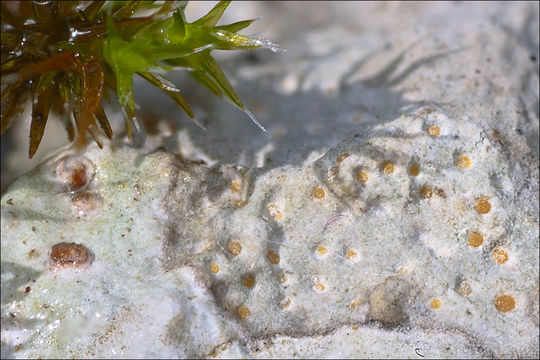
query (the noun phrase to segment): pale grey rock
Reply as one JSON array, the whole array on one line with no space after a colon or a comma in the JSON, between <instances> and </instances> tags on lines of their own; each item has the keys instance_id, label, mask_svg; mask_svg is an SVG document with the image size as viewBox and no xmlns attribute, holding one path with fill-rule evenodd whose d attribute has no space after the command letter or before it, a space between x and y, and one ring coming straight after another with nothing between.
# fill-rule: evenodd
<instances>
[{"instance_id":1,"label":"pale grey rock","mask_svg":"<svg viewBox=\"0 0 540 360\"><path fill-rule=\"evenodd\" d=\"M282 3L273 8L263 1L252 10L283 13L273 34L290 50L284 55L263 55L256 64L244 63L233 76L239 93L269 131L262 133L237 111L214 100L190 100L208 131L204 133L181 118L182 129L172 133L160 121L158 134L149 136L145 147L137 150L121 139L100 150L92 144L80 154L66 147L11 185L2 198L2 357L380 357L419 358L538 357L539 296L538 89L538 53L538 3L459 4L441 3L402 4L316 3L306 29L297 19L306 5ZM50 260L51 247L60 242L83 244L91 254L83 267L60 267ZM142 109L157 101L150 91L138 99ZM279 33L289 25L299 33ZM239 55L230 62L247 61ZM156 122L165 117L156 110Z\"/></svg>"}]
</instances>

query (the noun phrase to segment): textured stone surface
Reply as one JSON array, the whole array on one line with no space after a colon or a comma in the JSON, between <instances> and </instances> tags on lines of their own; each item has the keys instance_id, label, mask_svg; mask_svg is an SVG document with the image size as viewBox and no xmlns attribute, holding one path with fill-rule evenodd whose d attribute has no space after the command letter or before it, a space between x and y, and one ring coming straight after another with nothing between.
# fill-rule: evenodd
<instances>
[{"instance_id":1,"label":"textured stone surface","mask_svg":"<svg viewBox=\"0 0 540 360\"><path fill-rule=\"evenodd\" d=\"M538 59L538 20L538 4L435 4L393 5L344 3L334 8L319 2L309 25L291 24L300 33L282 39L289 52L281 56L265 56L235 72L236 88L270 132L262 133L238 112L215 101L199 102L198 114L208 129L206 134L190 124L173 133L160 122L143 149L134 149L121 139L101 150L92 144L81 154L65 148L11 185L2 198L2 356L31 357L538 357L538 266ZM318 21L329 8L344 21L322 29ZM279 8L291 17L305 5L282 3ZM253 7L258 11L275 11L263 3ZM395 14L401 14L404 20L394 24Z\"/></svg>"}]
</instances>

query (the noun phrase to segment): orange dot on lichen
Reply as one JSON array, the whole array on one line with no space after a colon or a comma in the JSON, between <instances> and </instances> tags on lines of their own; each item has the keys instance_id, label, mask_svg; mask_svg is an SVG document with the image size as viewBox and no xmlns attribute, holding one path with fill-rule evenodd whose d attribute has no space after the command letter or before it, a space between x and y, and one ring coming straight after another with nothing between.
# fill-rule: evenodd
<instances>
[{"instance_id":1,"label":"orange dot on lichen","mask_svg":"<svg viewBox=\"0 0 540 360\"><path fill-rule=\"evenodd\" d=\"M340 163L344 160L349 157L349 153L342 153L344 154L340 154L336 159L337 162Z\"/></svg>"},{"instance_id":2,"label":"orange dot on lichen","mask_svg":"<svg viewBox=\"0 0 540 360\"><path fill-rule=\"evenodd\" d=\"M505 294L504 294L497 296L494 300L494 304L497 310L501 312L508 312L514 309L515 307L515 300L511 295Z\"/></svg>"},{"instance_id":3,"label":"orange dot on lichen","mask_svg":"<svg viewBox=\"0 0 540 360\"><path fill-rule=\"evenodd\" d=\"M325 285L319 282L319 283L314 284L314 287L317 291L322 292L325 290Z\"/></svg>"},{"instance_id":4,"label":"orange dot on lichen","mask_svg":"<svg viewBox=\"0 0 540 360\"><path fill-rule=\"evenodd\" d=\"M281 219L282 215L282 214L280 210L276 204L269 204L267 207L268 214L273 218L271 219L277 220Z\"/></svg>"},{"instance_id":5,"label":"orange dot on lichen","mask_svg":"<svg viewBox=\"0 0 540 360\"><path fill-rule=\"evenodd\" d=\"M471 233L468 237L468 244L473 247L478 247L482 245L483 243L483 237L480 233L474 232L475 233Z\"/></svg>"},{"instance_id":6,"label":"orange dot on lichen","mask_svg":"<svg viewBox=\"0 0 540 360\"><path fill-rule=\"evenodd\" d=\"M346 254L346 258L350 260L351 259L355 258L357 256L357 252L355 250L351 249L349 250L348 250Z\"/></svg>"},{"instance_id":7,"label":"orange dot on lichen","mask_svg":"<svg viewBox=\"0 0 540 360\"><path fill-rule=\"evenodd\" d=\"M508 260L508 252L505 250L499 248L495 248L492 253L494 261L499 264L503 264L507 262Z\"/></svg>"},{"instance_id":8,"label":"orange dot on lichen","mask_svg":"<svg viewBox=\"0 0 540 360\"><path fill-rule=\"evenodd\" d=\"M274 264L278 264L280 261L280 255L275 252L271 250L269 250L267 254L267 257L270 262L270 263Z\"/></svg>"},{"instance_id":9,"label":"orange dot on lichen","mask_svg":"<svg viewBox=\"0 0 540 360\"><path fill-rule=\"evenodd\" d=\"M416 164L412 164L409 168L409 174L413 176L417 176L419 174L420 170L419 166Z\"/></svg>"},{"instance_id":10,"label":"orange dot on lichen","mask_svg":"<svg viewBox=\"0 0 540 360\"><path fill-rule=\"evenodd\" d=\"M323 254L324 256L327 252L327 248L323 246L319 246L317 249L317 253L322 256Z\"/></svg>"},{"instance_id":11,"label":"orange dot on lichen","mask_svg":"<svg viewBox=\"0 0 540 360\"><path fill-rule=\"evenodd\" d=\"M440 128L436 125L432 125L428 127L427 131L430 136L436 137L440 135Z\"/></svg>"},{"instance_id":12,"label":"orange dot on lichen","mask_svg":"<svg viewBox=\"0 0 540 360\"><path fill-rule=\"evenodd\" d=\"M232 181L230 185L230 190L233 192L239 192L241 189L241 183L238 181Z\"/></svg>"},{"instance_id":13,"label":"orange dot on lichen","mask_svg":"<svg viewBox=\"0 0 540 360\"><path fill-rule=\"evenodd\" d=\"M349 306L354 309L355 308L359 306L363 303L363 300L359 298L358 298L354 300L350 303L350 305Z\"/></svg>"},{"instance_id":14,"label":"orange dot on lichen","mask_svg":"<svg viewBox=\"0 0 540 360\"><path fill-rule=\"evenodd\" d=\"M285 298L281 300L279 304L280 308L285 309L289 307L291 303L291 299L289 298Z\"/></svg>"},{"instance_id":15,"label":"orange dot on lichen","mask_svg":"<svg viewBox=\"0 0 540 360\"><path fill-rule=\"evenodd\" d=\"M253 288L255 284L255 280L254 276L250 275L246 275L242 280L243 287L244 286L248 288Z\"/></svg>"},{"instance_id":16,"label":"orange dot on lichen","mask_svg":"<svg viewBox=\"0 0 540 360\"><path fill-rule=\"evenodd\" d=\"M236 313L239 319L244 319L248 318L251 314L251 312L249 308L245 306L240 306L236 308Z\"/></svg>"},{"instance_id":17,"label":"orange dot on lichen","mask_svg":"<svg viewBox=\"0 0 540 360\"><path fill-rule=\"evenodd\" d=\"M382 170L384 173L385 174L389 175L393 173L394 171L394 164L391 162L385 162L382 166Z\"/></svg>"},{"instance_id":18,"label":"orange dot on lichen","mask_svg":"<svg viewBox=\"0 0 540 360\"><path fill-rule=\"evenodd\" d=\"M32 259L35 258L37 258L39 256L39 252L35 249L31 249L28 253L27 256Z\"/></svg>"},{"instance_id":19,"label":"orange dot on lichen","mask_svg":"<svg viewBox=\"0 0 540 360\"><path fill-rule=\"evenodd\" d=\"M369 179L369 176L367 172L366 171L358 170L357 170L355 175L356 177L356 178L361 185L365 186Z\"/></svg>"},{"instance_id":20,"label":"orange dot on lichen","mask_svg":"<svg viewBox=\"0 0 540 360\"><path fill-rule=\"evenodd\" d=\"M241 207L245 206L247 202L244 200L241 200L237 201L233 204L237 207Z\"/></svg>"},{"instance_id":21,"label":"orange dot on lichen","mask_svg":"<svg viewBox=\"0 0 540 360\"><path fill-rule=\"evenodd\" d=\"M446 194L444 190L440 188L436 188L435 191L435 192L438 196L442 198L446 198Z\"/></svg>"},{"instance_id":22,"label":"orange dot on lichen","mask_svg":"<svg viewBox=\"0 0 540 360\"><path fill-rule=\"evenodd\" d=\"M335 178L339 173L339 167L337 166L333 166L328 169L328 177L331 179Z\"/></svg>"},{"instance_id":23,"label":"orange dot on lichen","mask_svg":"<svg viewBox=\"0 0 540 360\"><path fill-rule=\"evenodd\" d=\"M478 199L476 202L475 207L476 211L480 214L486 214L490 212L491 206L490 202L486 199Z\"/></svg>"},{"instance_id":24,"label":"orange dot on lichen","mask_svg":"<svg viewBox=\"0 0 540 360\"><path fill-rule=\"evenodd\" d=\"M351 329L355 331L357 331L359 327L357 326L359 325L352 325Z\"/></svg>"},{"instance_id":25,"label":"orange dot on lichen","mask_svg":"<svg viewBox=\"0 0 540 360\"><path fill-rule=\"evenodd\" d=\"M464 296L470 295L472 291L471 286L468 282L464 281L461 281L461 282L458 289L459 293Z\"/></svg>"},{"instance_id":26,"label":"orange dot on lichen","mask_svg":"<svg viewBox=\"0 0 540 360\"><path fill-rule=\"evenodd\" d=\"M419 192L420 196L424 199L428 199L432 197L433 191L432 187L430 186L423 186L420 190Z\"/></svg>"},{"instance_id":27,"label":"orange dot on lichen","mask_svg":"<svg viewBox=\"0 0 540 360\"><path fill-rule=\"evenodd\" d=\"M408 269L406 268L398 268L396 272L401 275L407 274L408 273Z\"/></svg>"},{"instance_id":28,"label":"orange dot on lichen","mask_svg":"<svg viewBox=\"0 0 540 360\"><path fill-rule=\"evenodd\" d=\"M433 299L430 303L430 307L433 309L439 309L441 306L441 301L438 299Z\"/></svg>"},{"instance_id":29,"label":"orange dot on lichen","mask_svg":"<svg viewBox=\"0 0 540 360\"><path fill-rule=\"evenodd\" d=\"M210 266L210 271L215 274L219 272L219 266L217 264L213 263Z\"/></svg>"},{"instance_id":30,"label":"orange dot on lichen","mask_svg":"<svg viewBox=\"0 0 540 360\"><path fill-rule=\"evenodd\" d=\"M232 255L236 256L240 254L242 249L242 248L241 244L237 241L229 241L227 244L227 251Z\"/></svg>"},{"instance_id":31,"label":"orange dot on lichen","mask_svg":"<svg viewBox=\"0 0 540 360\"><path fill-rule=\"evenodd\" d=\"M286 274L282 273L281 273L277 275L277 281L281 283L284 283L287 279L287 278Z\"/></svg>"},{"instance_id":32,"label":"orange dot on lichen","mask_svg":"<svg viewBox=\"0 0 540 360\"><path fill-rule=\"evenodd\" d=\"M470 167L471 165L471 161L468 156L463 155L458 158L456 162L456 166L461 169L466 169Z\"/></svg>"},{"instance_id":33,"label":"orange dot on lichen","mask_svg":"<svg viewBox=\"0 0 540 360\"><path fill-rule=\"evenodd\" d=\"M313 197L317 199L323 199L325 197L325 193L324 189L318 187L314 189L312 193Z\"/></svg>"}]
</instances>

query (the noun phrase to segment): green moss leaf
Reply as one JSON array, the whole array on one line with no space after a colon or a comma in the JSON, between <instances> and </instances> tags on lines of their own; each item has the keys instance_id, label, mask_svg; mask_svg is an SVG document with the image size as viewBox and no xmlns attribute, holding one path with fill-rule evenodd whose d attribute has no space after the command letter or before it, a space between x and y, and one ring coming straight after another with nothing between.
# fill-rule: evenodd
<instances>
[{"instance_id":1,"label":"green moss leaf","mask_svg":"<svg viewBox=\"0 0 540 360\"><path fill-rule=\"evenodd\" d=\"M29 141L29 157L32 158L37 150L42 139L47 121L49 112L51 105L51 96L53 91L51 75L45 74L40 77L40 80L36 89L44 89L41 93L35 92L32 109L32 116ZM50 86L46 86L47 83Z\"/></svg>"},{"instance_id":2,"label":"green moss leaf","mask_svg":"<svg viewBox=\"0 0 540 360\"><path fill-rule=\"evenodd\" d=\"M133 75L136 72L142 72L154 64L154 63L141 53L140 54L139 49L144 49L150 40L146 38L131 42L123 40L120 33L116 28L111 18L108 18L107 23L108 33L103 49L103 58L113 70L116 76L118 71L129 72Z\"/></svg>"},{"instance_id":3,"label":"green moss leaf","mask_svg":"<svg viewBox=\"0 0 540 360\"><path fill-rule=\"evenodd\" d=\"M193 23L192 25L205 27L209 28L214 27L222 16L224 12L229 5L231 1L221 1L213 7L209 12L209 13L205 15Z\"/></svg>"},{"instance_id":4,"label":"green moss leaf","mask_svg":"<svg viewBox=\"0 0 540 360\"><path fill-rule=\"evenodd\" d=\"M237 22L227 25L220 26L216 26L215 29L228 31L229 32L237 32L249 26L255 21L258 19L252 19L250 20L246 20Z\"/></svg>"},{"instance_id":5,"label":"green moss leaf","mask_svg":"<svg viewBox=\"0 0 540 360\"><path fill-rule=\"evenodd\" d=\"M172 83L168 80L158 75L153 75L149 73L139 73L139 75L148 81L153 85L159 88L167 93L193 120L194 114L185 100L181 94L180 90Z\"/></svg>"}]
</instances>

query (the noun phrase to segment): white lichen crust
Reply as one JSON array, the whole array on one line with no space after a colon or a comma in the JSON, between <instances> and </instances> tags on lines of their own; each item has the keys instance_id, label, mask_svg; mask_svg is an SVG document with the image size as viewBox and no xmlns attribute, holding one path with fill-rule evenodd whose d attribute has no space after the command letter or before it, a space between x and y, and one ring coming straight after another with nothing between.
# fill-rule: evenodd
<instances>
[{"instance_id":1,"label":"white lichen crust","mask_svg":"<svg viewBox=\"0 0 540 360\"><path fill-rule=\"evenodd\" d=\"M380 356L392 353L391 347L367 348L363 339L379 339L385 343L411 343L398 352L411 357L417 347L430 356L452 357L459 353L482 356L509 356L513 354L534 354L538 338L522 334L533 334L539 329L533 303L538 294L538 248L537 209L517 206L519 192L535 196L534 189L517 189L512 179L512 165L485 131L467 120L454 120L437 110L424 108L373 129L369 134L344 141L309 166L290 170L252 171L236 166L211 166L185 160L162 149L144 153L128 148L118 150L90 148L84 155L95 167L92 181L83 189L99 198L99 211L87 215L72 211L74 194L66 190L57 192L51 172L66 154L61 153L15 183L2 199L2 348L19 357L96 357L271 356L284 351L292 357L306 347L313 356ZM93 262L85 267L50 268L51 247L60 242L82 243L93 255ZM456 166L456 157L466 153L472 164L466 170ZM441 134L434 138L425 129L430 122L440 125ZM471 247L469 234L482 233L483 243ZM360 168L368 174L369 181L361 183L356 175ZM478 199L489 202L489 211L477 209ZM500 262L493 255L495 248L506 252ZM412 162L420 168L416 176L408 172ZM313 188L323 189L325 196L314 194ZM427 336L432 331L445 341ZM337 214L343 215L328 224L328 219ZM390 161L394 171L384 171ZM279 344L271 347L263 339Z\"/></svg>"}]
</instances>

